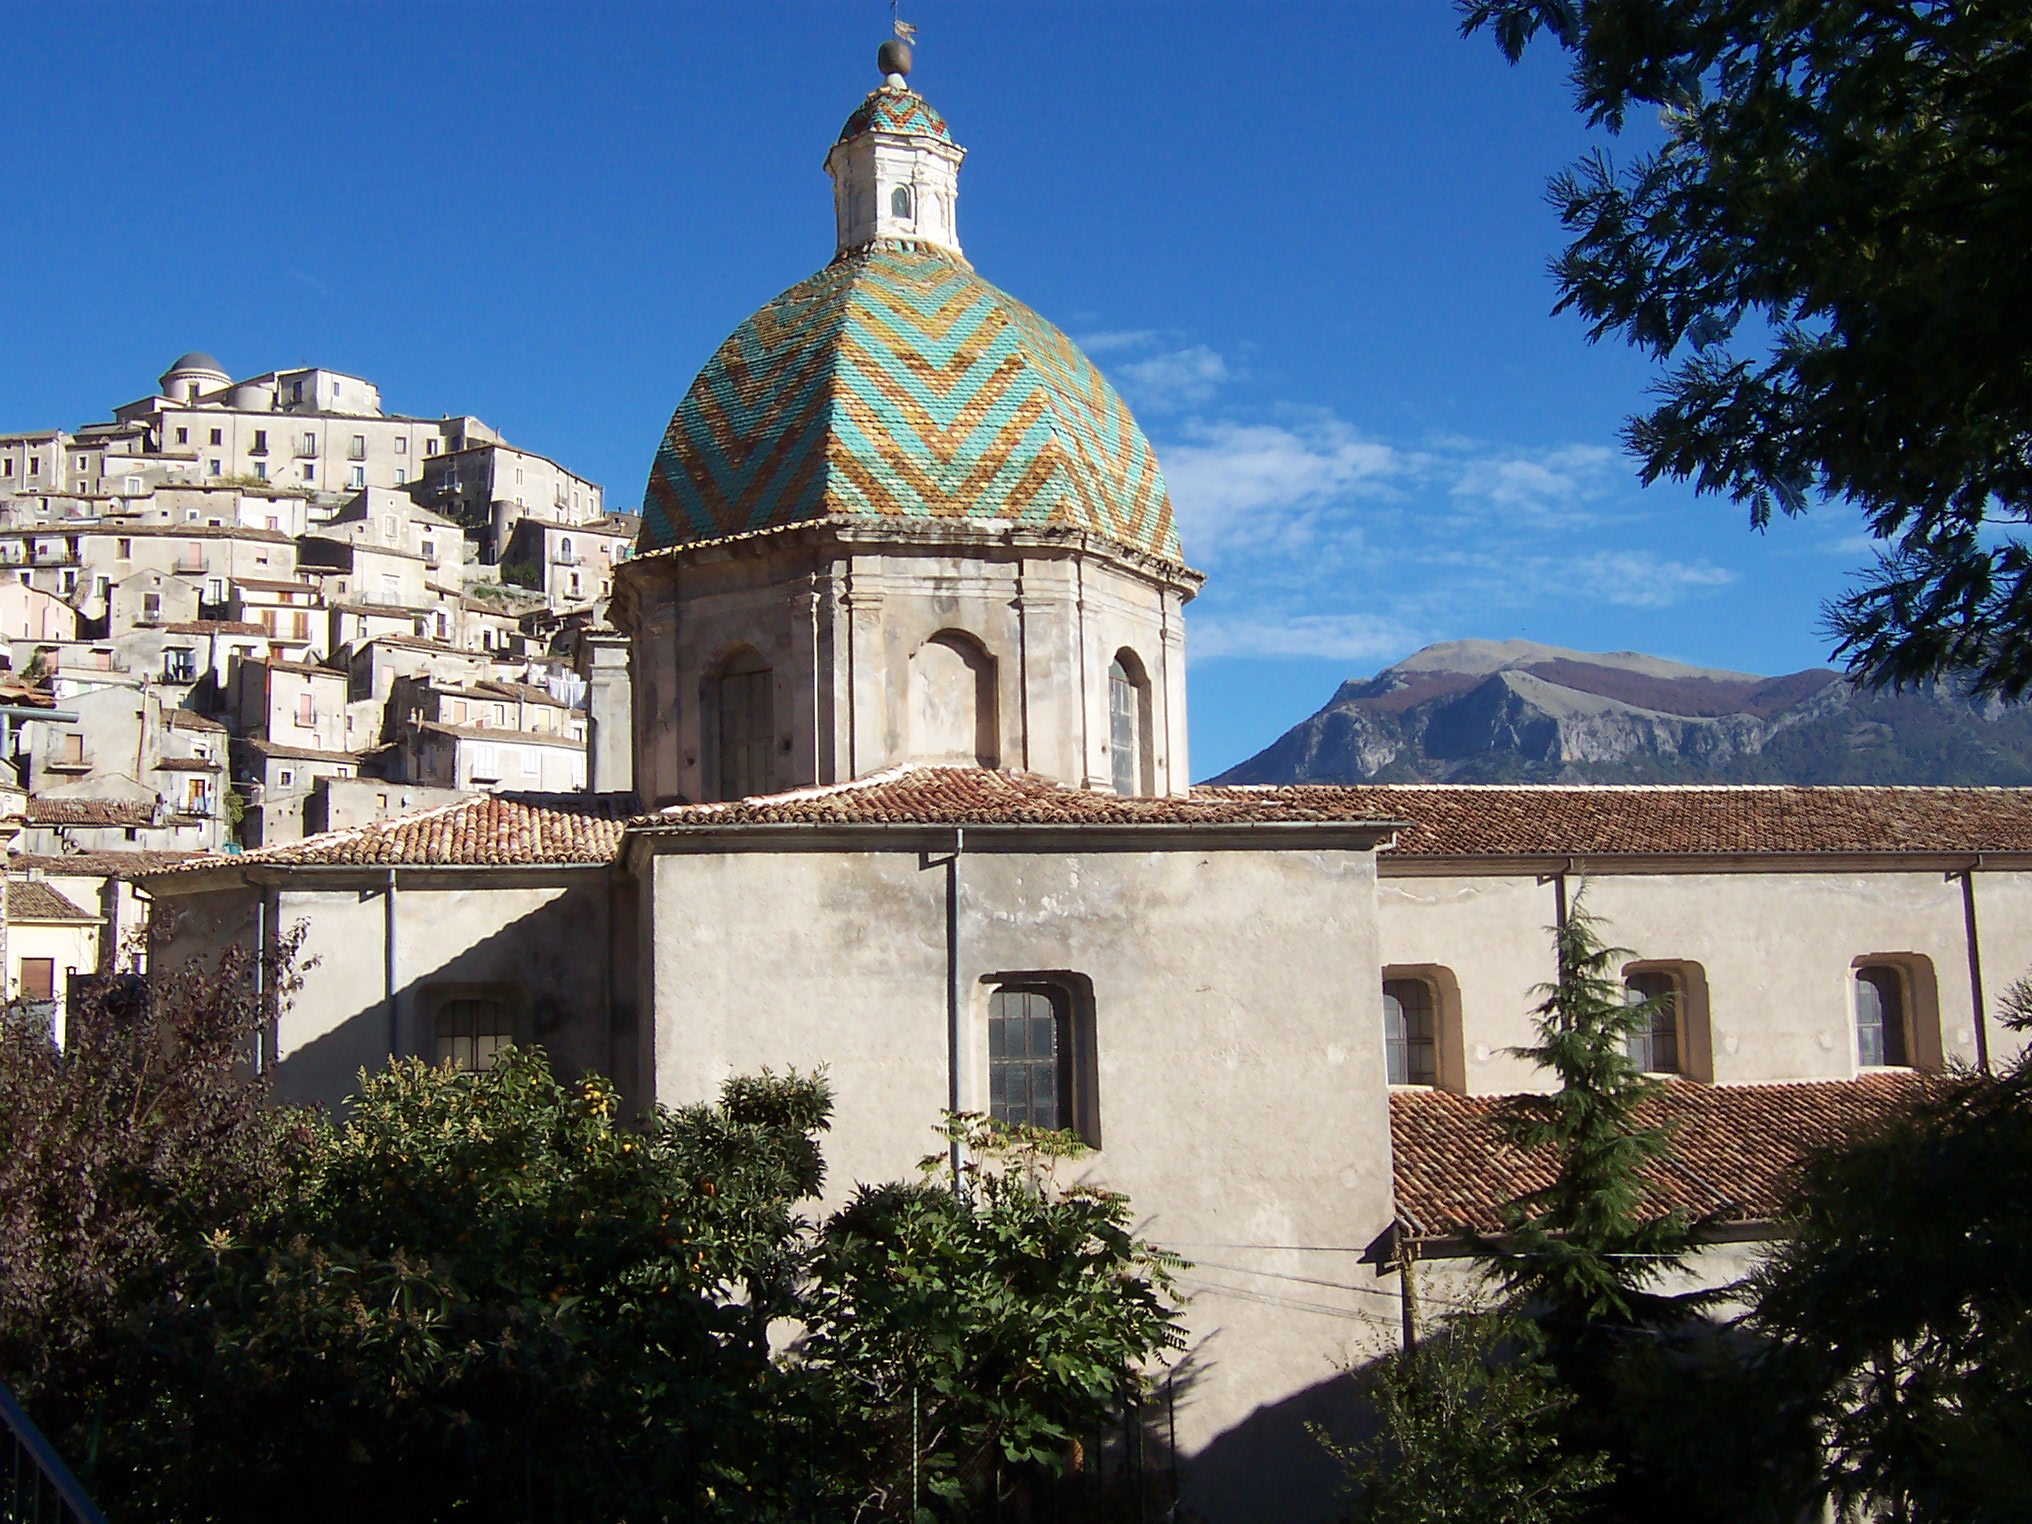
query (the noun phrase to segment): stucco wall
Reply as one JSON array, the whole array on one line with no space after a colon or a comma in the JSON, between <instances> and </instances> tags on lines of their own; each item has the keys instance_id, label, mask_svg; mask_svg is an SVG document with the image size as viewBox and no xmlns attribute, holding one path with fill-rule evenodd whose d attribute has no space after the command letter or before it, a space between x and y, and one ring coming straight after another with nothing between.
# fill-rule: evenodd
<instances>
[{"instance_id":1,"label":"stucco wall","mask_svg":"<svg viewBox=\"0 0 2032 1524\"><path fill-rule=\"evenodd\" d=\"M1333 1372L1328 1358L1356 1331L1396 1328L1395 1291L1358 1261L1392 1216L1371 889L1373 859L1362 852L970 852L958 862L962 1106L986 1109L986 1006L998 975L1071 972L1091 980L1100 1146L1091 1173L1132 1196L1144 1231L1200 1262L1188 1275L1196 1381L1177 1405L1181 1448L1202 1454L1203 1505L1216 1518L1274 1517L1240 1501L1253 1484L1270 1507L1278 1483L1261 1475L1262 1434L1251 1435L1253 1462L1229 1470L1219 1454L1244 1428L1299 1429L1294 1413ZM903 1177L938 1143L933 1131L947 1098L946 869L940 856L913 852L695 853L665 848L651 859L645 971L654 1001L652 1056L657 1098L674 1103L709 1097L730 1073L826 1065L839 1107L827 1148L833 1203L859 1182Z\"/></svg>"},{"instance_id":2,"label":"stucco wall","mask_svg":"<svg viewBox=\"0 0 2032 1524\"><path fill-rule=\"evenodd\" d=\"M1898 872L1826 871L1601 874L1591 879L1586 902L1605 922L1608 939L1644 960L1696 965L1705 988L1708 1076L1718 1083L1847 1078L1855 1074L1854 967L1859 958L1884 956L1917 970L1915 1016L1923 1022L1936 1009L1942 1059L1973 1065L1976 1045L1961 883L1938 867ZM1469 1094L1542 1088L1545 1077L1502 1051L1532 1040L1533 986L1552 978L1553 883L1528 875L1407 877L1392 872L1378 883L1378 922L1385 969L1449 971L1460 990L1457 1032L1442 1020L1442 1044L1459 1043L1440 1063ZM1984 871L1975 878L1992 1058L2008 1058L2022 1042L1994 1020L1999 995L2032 964L2032 874ZM1695 1039L1700 1012L1692 1010L1687 1037Z\"/></svg>"},{"instance_id":3,"label":"stucco wall","mask_svg":"<svg viewBox=\"0 0 2032 1524\"><path fill-rule=\"evenodd\" d=\"M434 1050L434 1017L441 1001L468 995L502 999L514 1014L517 1040L542 1044L563 1076L613 1068L609 1028L609 886L604 868L536 874L402 874L397 887L397 1050L430 1057ZM302 957L316 961L300 994L277 1024L276 1093L283 1101L334 1105L357 1089L357 1071L382 1067L390 1051L385 985L385 875L325 879L332 887L257 890L231 882L200 892L179 892L173 881L157 880L156 955L173 965L192 954L213 958L233 943L254 946L258 893L267 892L269 936L306 926Z\"/></svg>"}]
</instances>

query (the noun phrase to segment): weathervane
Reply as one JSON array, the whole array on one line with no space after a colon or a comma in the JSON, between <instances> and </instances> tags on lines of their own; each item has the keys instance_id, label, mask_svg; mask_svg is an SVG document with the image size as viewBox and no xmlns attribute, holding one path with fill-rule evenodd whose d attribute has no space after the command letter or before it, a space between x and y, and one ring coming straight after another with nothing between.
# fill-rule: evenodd
<instances>
[{"instance_id":1,"label":"weathervane","mask_svg":"<svg viewBox=\"0 0 2032 1524\"><path fill-rule=\"evenodd\" d=\"M900 19L897 14L897 0L890 0L892 20L893 39L884 43L878 51L878 65L884 77L885 86L903 88L912 65L911 43L915 40L917 30L915 26Z\"/></svg>"}]
</instances>

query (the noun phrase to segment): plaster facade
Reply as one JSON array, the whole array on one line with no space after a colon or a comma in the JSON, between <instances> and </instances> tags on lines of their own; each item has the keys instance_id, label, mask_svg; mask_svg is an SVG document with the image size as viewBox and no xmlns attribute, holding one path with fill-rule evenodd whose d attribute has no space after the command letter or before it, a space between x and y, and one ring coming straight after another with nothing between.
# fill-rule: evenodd
<instances>
[{"instance_id":1,"label":"plaster facade","mask_svg":"<svg viewBox=\"0 0 2032 1524\"><path fill-rule=\"evenodd\" d=\"M998 984L1042 979L1085 992L1082 1129L1098 1147L1080 1169L1133 1197L1144 1232L1223 1268L1191 1273L1193 1366L1202 1374L1177 1409L1180 1444L1198 1450L1266 1405L1318 1384L1333 1322L1292 1318L1262 1301L1274 1274L1345 1270L1392 1220L1385 1109L1370 853L1348 847L1276 851L1185 844L1161 850L1037 830L977 837L925 830L870 851L844 835L816 850L781 850L766 839L645 837L637 863L643 886L641 1068L663 1104L709 1098L724 1078L766 1066L826 1067L842 1104L826 1144L832 1205L860 1183L905 1177L936 1144L943 1109L987 1110L987 1002ZM1337 1314L1374 1313L1370 1296L1324 1293ZM948 1028L950 992L957 991L957 1047ZM1248 1146L1207 1148L1213 1137Z\"/></svg>"},{"instance_id":2,"label":"plaster facade","mask_svg":"<svg viewBox=\"0 0 2032 1524\"><path fill-rule=\"evenodd\" d=\"M629 1020L633 993L617 987L611 973L629 970L634 919L631 893L604 869L476 870L366 869L294 874L255 869L201 893L180 893L174 880L158 879L150 935L155 957L217 956L228 947L268 945L302 927L301 957L342 975L311 980L275 1023L262 1054L283 1102L336 1105L357 1089L359 1071L379 1069L393 1054L435 1058L435 1019L448 1001L480 997L504 1004L517 1041L543 1044L562 1073L615 1072L613 1022Z\"/></svg>"},{"instance_id":3,"label":"plaster facade","mask_svg":"<svg viewBox=\"0 0 2032 1524\"><path fill-rule=\"evenodd\" d=\"M1936 863L1744 863L1729 871L1691 862L1601 866L1587 880L1586 901L1612 943L1629 949L1625 969L1670 971L1682 988L1680 1073L1695 1081L1729 1084L1850 1078L1858 1072L1855 971L1865 965L1894 965L1907 975L1910 1065L1927 1070L1978 1064L1978 1021L1963 873L1973 861L1943 859ZM1563 864L1419 874L1385 856L1376 900L1385 977L1424 978L1438 993L1440 1084L1467 1094L1500 1094L1543 1088L1547 1078L1506 1051L1531 1040L1534 987L1554 977L1551 941L1560 877L1576 893L1582 878ZM1988 1009L2010 983L2032 971L2032 866L2007 859L1975 871L1976 950ZM2007 1060L2024 1041L1988 1018L1983 1031L1993 1062Z\"/></svg>"}]
</instances>

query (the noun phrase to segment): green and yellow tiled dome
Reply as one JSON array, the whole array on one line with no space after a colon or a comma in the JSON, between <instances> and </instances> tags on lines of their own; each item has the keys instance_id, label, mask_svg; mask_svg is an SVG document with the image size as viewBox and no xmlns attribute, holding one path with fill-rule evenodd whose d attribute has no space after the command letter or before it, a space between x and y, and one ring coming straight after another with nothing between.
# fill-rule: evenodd
<instances>
[{"instance_id":1,"label":"green and yellow tiled dome","mask_svg":"<svg viewBox=\"0 0 2032 1524\"><path fill-rule=\"evenodd\" d=\"M926 246L883 242L844 256L763 307L720 346L677 408L651 470L643 508L641 551L833 517L868 519L966 518L1075 527L1177 564L1181 554L1168 493L1149 443L1119 396L1063 333L1018 301L980 279L962 259Z\"/></svg>"}]
</instances>

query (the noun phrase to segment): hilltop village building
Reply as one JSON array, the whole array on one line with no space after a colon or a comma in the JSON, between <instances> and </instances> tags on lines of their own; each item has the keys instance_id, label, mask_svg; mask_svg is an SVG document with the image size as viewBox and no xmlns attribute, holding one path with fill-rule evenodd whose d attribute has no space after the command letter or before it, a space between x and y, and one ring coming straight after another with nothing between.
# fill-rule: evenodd
<instances>
[{"instance_id":1,"label":"hilltop village building","mask_svg":"<svg viewBox=\"0 0 2032 1524\"><path fill-rule=\"evenodd\" d=\"M46 922L83 953L51 962L55 1004L63 1006L69 981L139 961L134 872L195 854L232 852L494 788L584 789L587 781L587 690L578 652L585 635L605 631L615 569L633 550L638 520L606 515L603 489L546 458L512 446L472 416L421 418L387 413L372 382L325 369L270 372L237 382L208 355L179 357L150 396L114 409L111 423L0 436L0 760L0 789L27 796L8 819L11 880L80 894L78 919ZM0 961L10 988L44 988L35 938L8 938L0 915ZM39 886L21 904L53 910ZM514 542L516 558L504 565L494 547ZM52 862L92 865L56 875Z\"/></svg>"},{"instance_id":2,"label":"hilltop village building","mask_svg":"<svg viewBox=\"0 0 2032 1524\"><path fill-rule=\"evenodd\" d=\"M835 1199L856 1183L909 1176L948 1107L1074 1130L1094 1148L1085 1168L1133 1197L1146 1232L1186 1254L1192 1345L1174 1407L1190 1506L1214 1520L1322 1517L1333 1478L1303 1429L1347 1394L1330 1361L1398 1337L1404 1243L1440 1265L1529 1175L1488 1126L1492 1097L1547 1082L1507 1050L1529 1038L1533 987L1554 974L1548 928L1581 889L1630 947L1629 988L1672 996L1635 1051L1659 1075L1693 1163L1664 1186L1737 1227L1695 1270L1719 1278L1769 1229L1784 1160L1948 1064L1999 1063L2018 1040L1986 1018L1987 1001L2032 963L2032 800L1991 789L1191 787L1186 750L1183 611L1202 580L1185 565L1160 467L1122 399L1059 329L973 272L956 232L959 148L932 107L894 75L855 109L829 154L837 235L833 260L742 323L690 384L653 459L635 554L614 570L613 633L584 635L593 794L496 793L144 875L158 956L217 950L303 924L318 967L263 1044L283 1096L336 1103L392 1053L474 1064L504 1041L543 1043L563 1070L609 1073L636 1102L686 1103L763 1066L827 1067L839 1106L827 1147ZM391 637L355 649L349 694L389 698L410 716L433 778L471 787L480 762L461 753L475 711L513 696L440 670L418 685Z\"/></svg>"}]
</instances>

